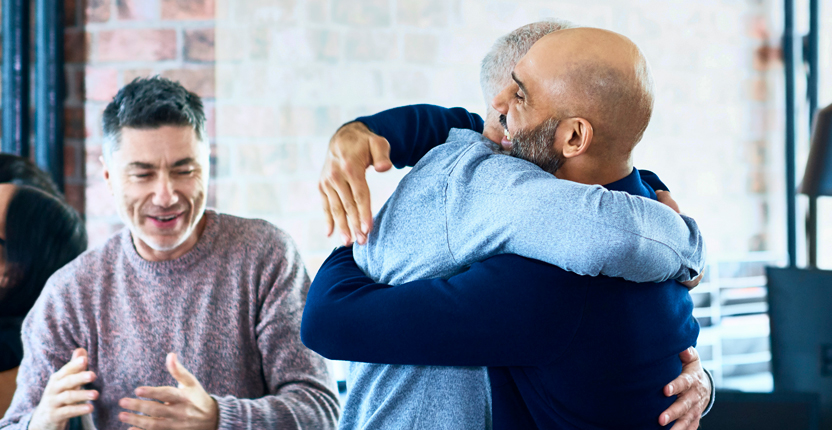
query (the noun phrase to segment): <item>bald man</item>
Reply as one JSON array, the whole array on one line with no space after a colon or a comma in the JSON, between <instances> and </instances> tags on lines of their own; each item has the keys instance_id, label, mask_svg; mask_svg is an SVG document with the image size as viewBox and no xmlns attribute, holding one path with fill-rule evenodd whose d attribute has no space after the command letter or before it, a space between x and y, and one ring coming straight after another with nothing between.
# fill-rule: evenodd
<instances>
[{"instance_id":1,"label":"bald man","mask_svg":"<svg viewBox=\"0 0 832 430\"><path fill-rule=\"evenodd\" d=\"M594 28L559 31L541 39L514 69L513 83L495 98L514 157L501 155L479 134L454 129L448 141L427 154L405 178L378 216L366 246L336 250L317 274L308 298L301 332L305 344L328 358L367 362L352 364L342 428L593 428L659 428L669 422L666 410L674 400L663 395L663 386L683 370L678 356L696 342L698 329L687 290L676 282L637 283L696 277L702 261L701 240L693 222L652 201L657 196L633 168L630 154L648 124L652 107L652 86L647 65L637 47L622 36ZM481 368L444 366L489 366L493 404L492 421L488 381ZM611 364L608 350L617 353ZM666 257L666 250L682 260Z\"/></svg>"}]
</instances>

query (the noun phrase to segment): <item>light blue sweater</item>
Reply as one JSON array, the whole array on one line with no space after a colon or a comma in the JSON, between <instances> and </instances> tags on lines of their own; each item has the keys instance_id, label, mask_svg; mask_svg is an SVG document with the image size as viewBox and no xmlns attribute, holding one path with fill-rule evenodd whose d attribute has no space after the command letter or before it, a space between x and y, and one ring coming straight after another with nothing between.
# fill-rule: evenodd
<instances>
[{"instance_id":1,"label":"light blue sweater","mask_svg":"<svg viewBox=\"0 0 832 430\"><path fill-rule=\"evenodd\" d=\"M696 277L704 265L704 244L694 221L648 199L558 179L524 160L495 153L493 144L474 131L454 129L446 143L430 151L403 180L377 216L367 245L354 247L355 260L368 276L381 283L398 284L418 279L453 276L472 263L499 254L510 253L541 260L579 274L620 277L639 283L671 279L686 280ZM348 381L349 391L340 429L469 429L490 428L490 393L486 368L469 368L351 363Z\"/></svg>"}]
</instances>

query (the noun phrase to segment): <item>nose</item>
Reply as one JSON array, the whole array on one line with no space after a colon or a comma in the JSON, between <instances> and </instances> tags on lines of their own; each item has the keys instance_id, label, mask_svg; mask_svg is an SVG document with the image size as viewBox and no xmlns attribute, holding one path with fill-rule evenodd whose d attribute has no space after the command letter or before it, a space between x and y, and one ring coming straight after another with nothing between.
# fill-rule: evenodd
<instances>
[{"instance_id":1,"label":"nose","mask_svg":"<svg viewBox=\"0 0 832 430\"><path fill-rule=\"evenodd\" d=\"M493 98L492 103L492 107L497 111L503 115L507 115L512 93L515 91L516 83L512 83L507 86Z\"/></svg>"},{"instance_id":2,"label":"nose","mask_svg":"<svg viewBox=\"0 0 832 430\"><path fill-rule=\"evenodd\" d=\"M153 204L158 207L167 208L172 206L178 203L179 198L174 189L170 176L166 174L158 175L158 178L154 187L154 195L152 201Z\"/></svg>"}]
</instances>

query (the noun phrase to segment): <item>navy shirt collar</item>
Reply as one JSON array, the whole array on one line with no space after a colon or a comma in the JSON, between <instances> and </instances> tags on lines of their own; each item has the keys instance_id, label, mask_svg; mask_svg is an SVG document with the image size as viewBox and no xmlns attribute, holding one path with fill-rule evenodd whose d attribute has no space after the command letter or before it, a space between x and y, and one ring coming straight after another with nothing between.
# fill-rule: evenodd
<instances>
[{"instance_id":1,"label":"navy shirt collar","mask_svg":"<svg viewBox=\"0 0 832 430\"><path fill-rule=\"evenodd\" d=\"M630 194L644 197L656 200L656 195L654 191L647 183L643 181L637 169L633 168L632 173L625 177L619 180L603 186L609 190L626 192Z\"/></svg>"}]
</instances>

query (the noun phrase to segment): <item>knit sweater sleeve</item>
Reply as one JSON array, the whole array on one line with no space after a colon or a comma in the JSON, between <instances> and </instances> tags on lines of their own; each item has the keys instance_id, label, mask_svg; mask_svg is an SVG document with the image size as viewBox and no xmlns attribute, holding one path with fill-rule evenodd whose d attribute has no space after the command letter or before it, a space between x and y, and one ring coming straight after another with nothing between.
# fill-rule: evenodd
<instances>
[{"instance_id":1,"label":"knit sweater sleeve","mask_svg":"<svg viewBox=\"0 0 832 430\"><path fill-rule=\"evenodd\" d=\"M310 281L300 257L289 237L281 234L280 241L286 244L281 256L271 258L278 261L275 267L274 276L264 275L265 284L261 286L259 315L256 327L257 342L261 353L265 380L270 395L255 399L247 399L230 396L215 396L219 409L219 430L276 428L283 429L335 429L340 415L340 407L334 379L330 374L324 359L304 346L300 340L300 323Z\"/></svg>"},{"instance_id":2,"label":"knit sweater sleeve","mask_svg":"<svg viewBox=\"0 0 832 430\"><path fill-rule=\"evenodd\" d=\"M22 331L24 354L18 373L16 391L10 407L0 422L0 429L17 430L27 429L34 410L39 403L50 376L66 364L70 360L74 350L84 344L82 339L87 337L79 328L87 318L77 314L76 300L78 299L79 283L70 275L72 268L64 268L50 278L37 302L24 321Z\"/></svg>"}]
</instances>

